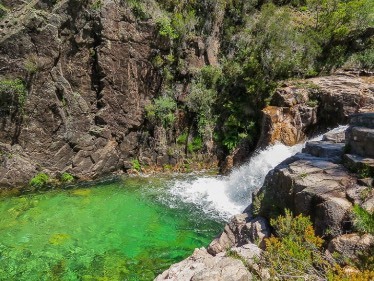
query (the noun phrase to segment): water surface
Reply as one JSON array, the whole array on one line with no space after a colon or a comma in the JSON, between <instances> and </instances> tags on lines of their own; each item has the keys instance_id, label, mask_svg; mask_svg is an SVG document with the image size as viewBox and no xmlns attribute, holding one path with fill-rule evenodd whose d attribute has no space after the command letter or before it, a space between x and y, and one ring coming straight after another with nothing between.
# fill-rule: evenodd
<instances>
[{"instance_id":1,"label":"water surface","mask_svg":"<svg viewBox=\"0 0 374 281\"><path fill-rule=\"evenodd\" d=\"M173 263L181 260L191 254L194 248L207 245L221 229L223 221L217 218L212 219L192 204L172 199L176 206L171 206L168 193L167 179L137 178L129 178L122 181L101 184L88 188L76 188L69 190L50 191L0 199L0 280L111 280L151 280Z\"/></svg>"}]
</instances>

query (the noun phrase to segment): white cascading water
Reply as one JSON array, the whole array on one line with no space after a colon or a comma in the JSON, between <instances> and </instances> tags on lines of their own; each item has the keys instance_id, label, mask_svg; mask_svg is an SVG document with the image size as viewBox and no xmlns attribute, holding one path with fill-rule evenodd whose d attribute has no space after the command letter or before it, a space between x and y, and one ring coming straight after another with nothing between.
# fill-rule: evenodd
<instances>
[{"instance_id":1,"label":"white cascading water","mask_svg":"<svg viewBox=\"0 0 374 281\"><path fill-rule=\"evenodd\" d=\"M252 193L261 187L268 172L284 160L301 151L305 144L304 143L289 147L278 143L263 150L256 153L247 163L232 171L229 176L208 176L185 180L177 180L173 182L169 191L173 197L188 203L194 204L208 215L225 220L229 219L231 216L242 212L251 202L251 197ZM330 132L343 132L348 126L340 126ZM323 135L321 135L311 140L321 140Z\"/></svg>"}]
</instances>

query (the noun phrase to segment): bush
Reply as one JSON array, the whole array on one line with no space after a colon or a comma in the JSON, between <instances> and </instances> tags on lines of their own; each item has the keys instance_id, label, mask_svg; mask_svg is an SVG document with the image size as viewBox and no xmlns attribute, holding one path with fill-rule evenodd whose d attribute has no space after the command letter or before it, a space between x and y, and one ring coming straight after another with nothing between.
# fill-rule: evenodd
<instances>
[{"instance_id":1,"label":"bush","mask_svg":"<svg viewBox=\"0 0 374 281\"><path fill-rule=\"evenodd\" d=\"M358 53L356 53L350 56L347 61L344 65L344 67L357 68L362 68L370 70L374 70L374 45L373 47Z\"/></svg>"},{"instance_id":2,"label":"bush","mask_svg":"<svg viewBox=\"0 0 374 281\"><path fill-rule=\"evenodd\" d=\"M21 79L15 78L17 79L4 79L0 80L0 106L4 107L9 106L15 105L22 109L26 100L27 91L24 83Z\"/></svg>"},{"instance_id":3,"label":"bush","mask_svg":"<svg viewBox=\"0 0 374 281\"><path fill-rule=\"evenodd\" d=\"M141 172L141 165L138 159L134 159L131 161L132 165L132 169L133 169L139 172L140 170Z\"/></svg>"},{"instance_id":4,"label":"bush","mask_svg":"<svg viewBox=\"0 0 374 281\"><path fill-rule=\"evenodd\" d=\"M191 153L201 150L203 147L203 142L201 138L199 137L197 137L193 139L192 142L189 143L187 149L189 150L187 151Z\"/></svg>"},{"instance_id":5,"label":"bush","mask_svg":"<svg viewBox=\"0 0 374 281\"><path fill-rule=\"evenodd\" d=\"M30 186L37 188L41 188L46 186L49 182L50 181L50 177L45 173L40 173L36 175L29 181Z\"/></svg>"},{"instance_id":6,"label":"bush","mask_svg":"<svg viewBox=\"0 0 374 281\"><path fill-rule=\"evenodd\" d=\"M176 31L173 27L171 23L171 21L167 16L163 16L163 17L158 18L156 22L159 30L159 35L163 37L165 37L171 40L176 39L179 37L179 36Z\"/></svg>"},{"instance_id":7,"label":"bush","mask_svg":"<svg viewBox=\"0 0 374 281\"><path fill-rule=\"evenodd\" d=\"M320 237L316 236L310 219L301 215L294 217L290 211L286 210L284 216L280 216L276 219L271 219L271 225L274 227L277 237L272 237L265 240L266 246L266 250L264 253L264 265L269 268L272 278L280 280L286 280L298 278L304 280L311 280L323 278L325 271L329 265L325 259L320 249L322 245L323 241Z\"/></svg>"},{"instance_id":8,"label":"bush","mask_svg":"<svg viewBox=\"0 0 374 281\"><path fill-rule=\"evenodd\" d=\"M188 134L186 133L182 133L184 134L179 135L176 140L176 143L179 144L185 144L188 138Z\"/></svg>"},{"instance_id":9,"label":"bush","mask_svg":"<svg viewBox=\"0 0 374 281\"><path fill-rule=\"evenodd\" d=\"M74 181L74 176L70 175L72 174L67 173L63 173L60 178L61 182L66 183L70 183Z\"/></svg>"},{"instance_id":10,"label":"bush","mask_svg":"<svg viewBox=\"0 0 374 281\"><path fill-rule=\"evenodd\" d=\"M177 109L177 105L175 101L171 97L165 96L160 96L162 97L157 98L150 104L145 108L147 118L152 122L160 122L163 127L168 127L174 124L175 120L175 110Z\"/></svg>"}]
</instances>

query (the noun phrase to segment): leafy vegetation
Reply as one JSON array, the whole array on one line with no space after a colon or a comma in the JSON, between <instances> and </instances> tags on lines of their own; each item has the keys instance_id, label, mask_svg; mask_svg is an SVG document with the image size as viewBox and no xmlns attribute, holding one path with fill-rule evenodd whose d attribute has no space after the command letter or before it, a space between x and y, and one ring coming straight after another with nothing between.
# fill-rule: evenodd
<instances>
[{"instance_id":1,"label":"leafy vegetation","mask_svg":"<svg viewBox=\"0 0 374 281\"><path fill-rule=\"evenodd\" d=\"M301 215L294 217L289 210L285 210L285 214L271 220L271 224L274 228L276 236L265 239L266 246L266 250L260 262L261 266L268 268L272 279L281 280L364 280L371 280L374 276L374 272L372 266L372 253L363 253L358 264L353 262L351 264L353 270L349 271L345 271L342 267L335 263L331 263L323 253L323 239L315 235L313 227L309 217L305 217Z\"/></svg>"},{"instance_id":2,"label":"leafy vegetation","mask_svg":"<svg viewBox=\"0 0 374 281\"><path fill-rule=\"evenodd\" d=\"M74 176L69 173L65 173L67 172L63 173L60 177L61 182L65 183L69 183L73 182L75 178L74 177Z\"/></svg>"},{"instance_id":3,"label":"leafy vegetation","mask_svg":"<svg viewBox=\"0 0 374 281\"><path fill-rule=\"evenodd\" d=\"M174 99L168 96L162 96L158 98L157 98L150 104L146 107L146 115L148 119L152 122L157 122L162 124L165 128L170 126L174 124L175 118L175 111L177 108L176 101L175 103Z\"/></svg>"},{"instance_id":4,"label":"leafy vegetation","mask_svg":"<svg viewBox=\"0 0 374 281\"><path fill-rule=\"evenodd\" d=\"M1 79L0 82L0 106L4 108L5 107L16 107L22 109L24 105L26 100L27 92L26 87L24 83L21 79L15 78L17 79Z\"/></svg>"},{"instance_id":5,"label":"leafy vegetation","mask_svg":"<svg viewBox=\"0 0 374 281\"><path fill-rule=\"evenodd\" d=\"M369 212L364 209L358 205L353 206L353 212L354 218L353 223L354 221L354 226L357 230L361 232L366 233L374 234L374 212Z\"/></svg>"},{"instance_id":6,"label":"leafy vegetation","mask_svg":"<svg viewBox=\"0 0 374 281\"><path fill-rule=\"evenodd\" d=\"M297 277L301 279L313 276L314 278L323 277L323 273L328 265L320 249L324 241L319 237L315 236L313 227L309 218L301 215L294 218L290 211L286 209L285 215L271 220L271 225L274 226L277 237L273 237L266 239L266 251L264 257L264 261L266 265L270 270L271 277L281 280L288 280Z\"/></svg>"},{"instance_id":7,"label":"leafy vegetation","mask_svg":"<svg viewBox=\"0 0 374 281\"><path fill-rule=\"evenodd\" d=\"M40 173L36 175L29 181L30 186L37 188L41 188L46 187L50 180L50 176L45 173Z\"/></svg>"},{"instance_id":8,"label":"leafy vegetation","mask_svg":"<svg viewBox=\"0 0 374 281\"><path fill-rule=\"evenodd\" d=\"M133 169L139 172L140 170L141 172L141 165L138 159L133 159L131 162L132 166L132 170Z\"/></svg>"}]
</instances>

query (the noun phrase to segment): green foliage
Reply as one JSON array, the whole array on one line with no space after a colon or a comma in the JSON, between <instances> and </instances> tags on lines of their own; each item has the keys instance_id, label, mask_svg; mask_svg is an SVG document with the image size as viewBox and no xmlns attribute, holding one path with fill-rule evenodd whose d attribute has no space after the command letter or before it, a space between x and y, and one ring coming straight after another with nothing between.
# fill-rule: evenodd
<instances>
[{"instance_id":1,"label":"green foliage","mask_svg":"<svg viewBox=\"0 0 374 281\"><path fill-rule=\"evenodd\" d=\"M1 79L0 82L0 106L4 107L9 106L18 106L18 108L23 109L24 104L25 104L27 93L26 87L24 83L21 79L15 78L17 79Z\"/></svg>"},{"instance_id":2,"label":"green foliage","mask_svg":"<svg viewBox=\"0 0 374 281\"><path fill-rule=\"evenodd\" d=\"M329 265L325 259L320 249L324 240L314 234L314 230L310 219L301 215L294 217L290 211L286 209L285 215L271 220L271 224L274 228L277 236L266 239L266 249L263 262L269 268L269 272L272 278L279 280L288 280L291 278L308 279L312 280L321 278Z\"/></svg>"},{"instance_id":3,"label":"green foliage","mask_svg":"<svg viewBox=\"0 0 374 281\"><path fill-rule=\"evenodd\" d=\"M176 140L176 143L179 144L185 144L188 138L188 134L186 133L182 133L184 134L179 135Z\"/></svg>"},{"instance_id":4,"label":"green foliage","mask_svg":"<svg viewBox=\"0 0 374 281\"><path fill-rule=\"evenodd\" d=\"M60 178L61 182L66 183L70 183L74 181L74 176L73 176L70 174L65 172L65 173L62 174Z\"/></svg>"},{"instance_id":5,"label":"green foliage","mask_svg":"<svg viewBox=\"0 0 374 281\"><path fill-rule=\"evenodd\" d=\"M347 61L344 65L345 67L356 68L362 68L370 70L374 70L374 46L370 48L365 50L361 52L355 53L350 56Z\"/></svg>"},{"instance_id":6,"label":"green foliage","mask_svg":"<svg viewBox=\"0 0 374 281\"><path fill-rule=\"evenodd\" d=\"M374 234L374 211L370 212L367 211L358 205L354 205L352 212L353 211L354 218L353 223L354 221L354 226L357 230L361 232L366 233Z\"/></svg>"},{"instance_id":7,"label":"green foliage","mask_svg":"<svg viewBox=\"0 0 374 281\"><path fill-rule=\"evenodd\" d=\"M165 16L158 18L156 22L159 30L159 35L166 38L171 39L169 40L177 39L179 36L176 31L172 26L170 18L166 16Z\"/></svg>"},{"instance_id":8,"label":"green foliage","mask_svg":"<svg viewBox=\"0 0 374 281\"><path fill-rule=\"evenodd\" d=\"M132 169L133 169L139 172L140 170L141 172L141 165L138 159L135 159L131 160L132 165Z\"/></svg>"},{"instance_id":9,"label":"green foliage","mask_svg":"<svg viewBox=\"0 0 374 281\"><path fill-rule=\"evenodd\" d=\"M8 10L4 5L0 3L0 19L1 19L6 16L6 15L8 11Z\"/></svg>"},{"instance_id":10,"label":"green foliage","mask_svg":"<svg viewBox=\"0 0 374 281\"><path fill-rule=\"evenodd\" d=\"M94 0L91 5L91 9L96 11L101 9L102 5L103 5L102 0Z\"/></svg>"},{"instance_id":11,"label":"green foliage","mask_svg":"<svg viewBox=\"0 0 374 281\"><path fill-rule=\"evenodd\" d=\"M42 188L46 186L49 182L50 181L50 177L45 173L40 173L36 175L29 181L30 186L37 188Z\"/></svg>"},{"instance_id":12,"label":"green foliage","mask_svg":"<svg viewBox=\"0 0 374 281\"><path fill-rule=\"evenodd\" d=\"M170 97L166 96L162 96L158 98L157 98L150 104L145 108L147 118L152 122L160 122L165 128L173 125L175 121L175 111L177 107L177 105L175 101Z\"/></svg>"},{"instance_id":13,"label":"green foliage","mask_svg":"<svg viewBox=\"0 0 374 281\"><path fill-rule=\"evenodd\" d=\"M131 7L132 11L137 18L141 20L146 20L150 18L150 16L146 11L146 10L143 5L143 4L136 0L130 0L129 3Z\"/></svg>"},{"instance_id":14,"label":"green foliage","mask_svg":"<svg viewBox=\"0 0 374 281\"><path fill-rule=\"evenodd\" d=\"M188 147L187 148L189 153L193 153L202 149L203 147L203 142L201 138L199 137L197 137L193 139L192 142L188 143Z\"/></svg>"}]
</instances>

